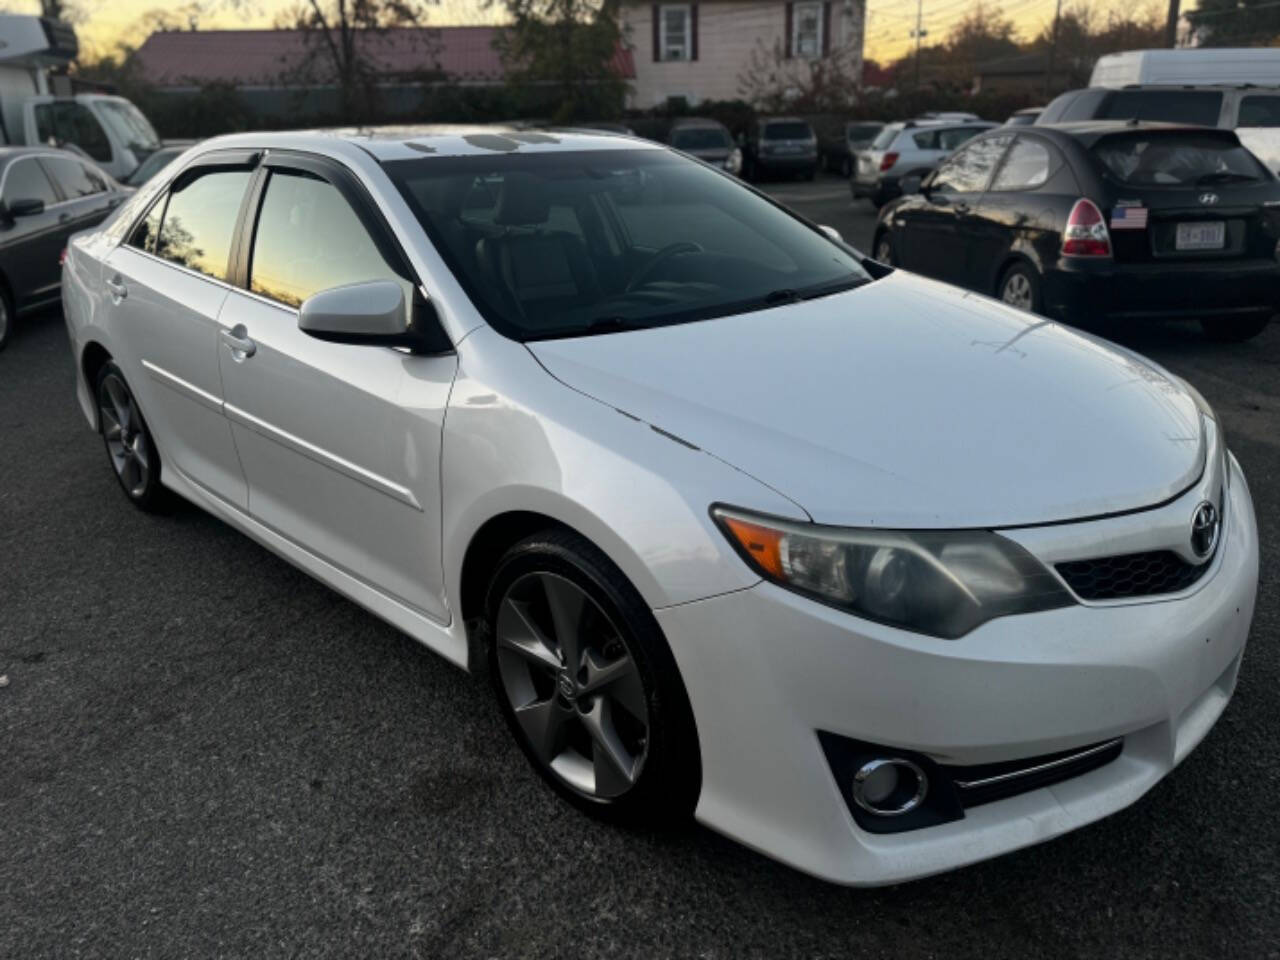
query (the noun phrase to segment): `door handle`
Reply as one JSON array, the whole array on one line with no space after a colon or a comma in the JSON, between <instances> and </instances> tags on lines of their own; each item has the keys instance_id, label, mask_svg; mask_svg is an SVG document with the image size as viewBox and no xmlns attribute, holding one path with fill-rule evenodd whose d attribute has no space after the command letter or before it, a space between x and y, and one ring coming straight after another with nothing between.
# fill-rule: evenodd
<instances>
[{"instance_id":1,"label":"door handle","mask_svg":"<svg viewBox=\"0 0 1280 960\"><path fill-rule=\"evenodd\" d=\"M58 220L59 224L64 224L68 222L71 218L70 214L64 212L59 215Z\"/></svg>"},{"instance_id":2,"label":"door handle","mask_svg":"<svg viewBox=\"0 0 1280 960\"><path fill-rule=\"evenodd\" d=\"M128 293L127 288L120 278L118 276L106 279L106 285L114 300L118 302L126 299Z\"/></svg>"},{"instance_id":3,"label":"door handle","mask_svg":"<svg viewBox=\"0 0 1280 960\"><path fill-rule=\"evenodd\" d=\"M971 208L967 203L961 202L955 204L954 209L957 214L963 215L969 213Z\"/></svg>"},{"instance_id":4,"label":"door handle","mask_svg":"<svg viewBox=\"0 0 1280 960\"><path fill-rule=\"evenodd\" d=\"M256 343L248 337L246 327L242 324L238 324L230 330L221 330L220 336L224 343L228 345L235 360L240 361L253 356L256 352Z\"/></svg>"}]
</instances>

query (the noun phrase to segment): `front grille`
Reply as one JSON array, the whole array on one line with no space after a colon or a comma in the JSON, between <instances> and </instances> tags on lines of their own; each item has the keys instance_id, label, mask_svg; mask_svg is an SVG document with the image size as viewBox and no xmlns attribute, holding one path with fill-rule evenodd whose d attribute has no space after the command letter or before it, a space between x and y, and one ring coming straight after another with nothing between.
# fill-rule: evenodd
<instances>
[{"instance_id":1,"label":"front grille","mask_svg":"<svg viewBox=\"0 0 1280 960\"><path fill-rule=\"evenodd\" d=\"M1056 569L1075 594L1085 601L1103 601L1175 593L1187 589L1202 577L1210 565L1208 561L1200 565L1190 564L1171 551L1147 552L1058 563Z\"/></svg>"}]
</instances>

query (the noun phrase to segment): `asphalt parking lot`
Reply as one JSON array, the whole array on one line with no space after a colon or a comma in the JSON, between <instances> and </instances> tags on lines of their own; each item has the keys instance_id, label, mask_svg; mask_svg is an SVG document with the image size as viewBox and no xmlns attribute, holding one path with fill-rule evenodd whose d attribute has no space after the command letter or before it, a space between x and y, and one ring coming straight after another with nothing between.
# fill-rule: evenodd
<instances>
[{"instance_id":1,"label":"asphalt parking lot","mask_svg":"<svg viewBox=\"0 0 1280 960\"><path fill-rule=\"evenodd\" d=\"M700 828L654 835L597 824L555 800L510 742L485 680L464 674L192 506L154 518L129 506L74 401L72 362L58 313L27 319L0 361L0 583L0 710L0 957L116 957L593 956L993 958L1066 957L1280 957L1280 388L1280 323L1246 344L1210 344L1189 324L1116 331L1116 338L1191 380L1217 408L1254 492L1263 549L1262 592L1236 698L1212 733L1175 773L1129 810L1066 837L949 875L879 890L841 890L799 874ZM852 208L843 182L770 185L775 195L866 248L874 217L865 201Z\"/></svg>"}]
</instances>

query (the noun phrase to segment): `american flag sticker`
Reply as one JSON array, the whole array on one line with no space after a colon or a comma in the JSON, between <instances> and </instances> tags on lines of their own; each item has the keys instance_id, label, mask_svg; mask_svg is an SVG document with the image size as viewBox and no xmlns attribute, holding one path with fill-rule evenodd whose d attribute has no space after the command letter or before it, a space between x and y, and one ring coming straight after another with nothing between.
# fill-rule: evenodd
<instances>
[{"instance_id":1,"label":"american flag sticker","mask_svg":"<svg viewBox=\"0 0 1280 960\"><path fill-rule=\"evenodd\" d=\"M1112 230L1121 229L1147 229L1148 212L1145 207L1138 207L1125 206L1113 208L1110 225Z\"/></svg>"}]
</instances>

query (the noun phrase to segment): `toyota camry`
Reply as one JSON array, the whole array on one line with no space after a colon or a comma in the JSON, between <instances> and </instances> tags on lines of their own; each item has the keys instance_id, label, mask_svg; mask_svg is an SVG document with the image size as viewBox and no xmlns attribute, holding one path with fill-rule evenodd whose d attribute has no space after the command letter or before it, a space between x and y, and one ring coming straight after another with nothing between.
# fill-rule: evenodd
<instances>
[{"instance_id":1,"label":"toyota camry","mask_svg":"<svg viewBox=\"0 0 1280 960\"><path fill-rule=\"evenodd\" d=\"M207 510L461 667L490 675L498 707L532 766L565 800L607 819L666 821L688 816L799 869L839 883L882 884L935 873L1056 836L1131 804L1176 766L1213 726L1232 696L1255 604L1259 549L1251 496L1214 411L1188 383L1134 354L980 296L881 265L716 169L650 142L586 133L407 129L334 133L246 134L202 142L149 183L100 228L72 240L61 281L81 407L128 499L149 512L175 494Z\"/></svg>"}]
</instances>

